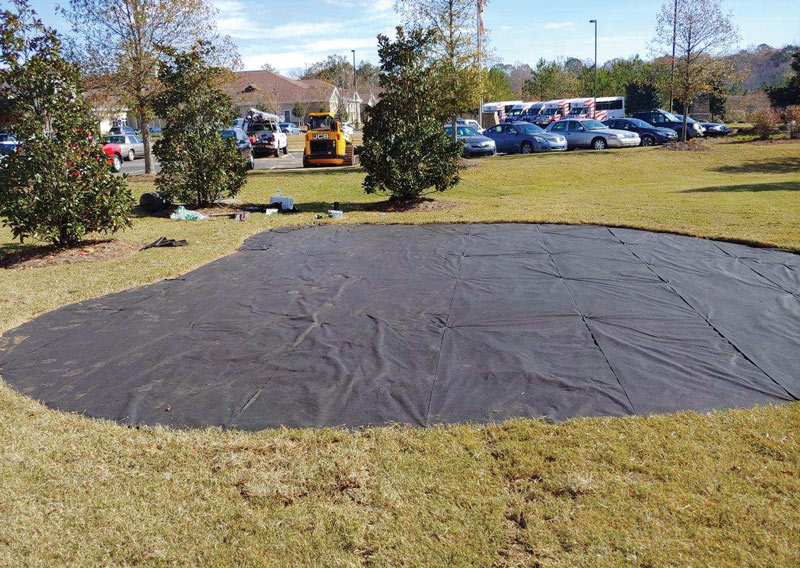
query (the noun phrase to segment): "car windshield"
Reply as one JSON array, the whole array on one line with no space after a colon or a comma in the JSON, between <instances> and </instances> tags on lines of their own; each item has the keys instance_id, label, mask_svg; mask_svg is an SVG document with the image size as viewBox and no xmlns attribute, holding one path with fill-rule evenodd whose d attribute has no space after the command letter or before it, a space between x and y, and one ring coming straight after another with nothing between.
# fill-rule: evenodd
<instances>
[{"instance_id":1,"label":"car windshield","mask_svg":"<svg viewBox=\"0 0 800 568\"><path fill-rule=\"evenodd\" d=\"M687 122L690 123L696 123L697 121L690 117L687 117ZM675 115L678 120L682 122L683 120L683 115Z\"/></svg>"},{"instance_id":2,"label":"car windshield","mask_svg":"<svg viewBox=\"0 0 800 568\"><path fill-rule=\"evenodd\" d=\"M544 131L543 129L536 125L527 123L519 123L515 126L523 133L528 134L540 133Z\"/></svg>"},{"instance_id":3,"label":"car windshield","mask_svg":"<svg viewBox=\"0 0 800 568\"><path fill-rule=\"evenodd\" d=\"M106 143L124 144L125 142L125 137L123 136L110 136L106 138Z\"/></svg>"},{"instance_id":4,"label":"car windshield","mask_svg":"<svg viewBox=\"0 0 800 568\"><path fill-rule=\"evenodd\" d=\"M513 110L509 111L508 116L518 116L522 114L524 110L520 109L511 109Z\"/></svg>"},{"instance_id":5,"label":"car windshield","mask_svg":"<svg viewBox=\"0 0 800 568\"><path fill-rule=\"evenodd\" d=\"M682 120L683 119L680 119L675 115L669 112L665 111L663 114L666 120L672 122L678 122Z\"/></svg>"},{"instance_id":6,"label":"car windshield","mask_svg":"<svg viewBox=\"0 0 800 568\"><path fill-rule=\"evenodd\" d=\"M585 120L580 123L588 130L599 130L608 129L608 126L598 121L594 120Z\"/></svg>"},{"instance_id":7,"label":"car windshield","mask_svg":"<svg viewBox=\"0 0 800 568\"><path fill-rule=\"evenodd\" d=\"M253 124L248 128L249 132L254 132L271 131L271 130L266 124L260 123L258 124Z\"/></svg>"},{"instance_id":8,"label":"car windshield","mask_svg":"<svg viewBox=\"0 0 800 568\"><path fill-rule=\"evenodd\" d=\"M557 109L553 108L547 108L542 111L542 114L550 116L556 114Z\"/></svg>"},{"instance_id":9,"label":"car windshield","mask_svg":"<svg viewBox=\"0 0 800 568\"><path fill-rule=\"evenodd\" d=\"M641 128L652 128L652 125L649 124L642 120L638 119L628 119L628 122L632 123L635 126Z\"/></svg>"},{"instance_id":10,"label":"car windshield","mask_svg":"<svg viewBox=\"0 0 800 568\"><path fill-rule=\"evenodd\" d=\"M326 115L327 116L311 116L309 123L309 130L330 130L331 117Z\"/></svg>"},{"instance_id":11,"label":"car windshield","mask_svg":"<svg viewBox=\"0 0 800 568\"><path fill-rule=\"evenodd\" d=\"M478 132L472 128L467 126L457 126L457 136L462 137L479 136ZM452 133L452 125L446 125L444 128L449 137Z\"/></svg>"},{"instance_id":12,"label":"car windshield","mask_svg":"<svg viewBox=\"0 0 800 568\"><path fill-rule=\"evenodd\" d=\"M222 130L221 129L220 134L223 139L228 139L237 137L236 136L236 134L234 130Z\"/></svg>"}]
</instances>

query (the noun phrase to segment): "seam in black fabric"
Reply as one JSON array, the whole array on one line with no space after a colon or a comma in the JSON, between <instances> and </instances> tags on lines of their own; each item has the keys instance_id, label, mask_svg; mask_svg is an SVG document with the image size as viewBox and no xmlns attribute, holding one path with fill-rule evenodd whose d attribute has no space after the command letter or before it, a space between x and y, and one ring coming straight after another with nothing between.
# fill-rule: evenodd
<instances>
[{"instance_id":1,"label":"seam in black fabric","mask_svg":"<svg viewBox=\"0 0 800 568\"><path fill-rule=\"evenodd\" d=\"M693 312L703 320L724 340L740 355L773 382L777 385L788 395L790 399L797 400L787 388L775 379L742 351L735 343L728 338L705 316L696 310L678 291L672 284L660 275L643 259L636 254L620 237L615 234L611 228L606 228L622 245L663 283Z\"/></svg>"}]
</instances>

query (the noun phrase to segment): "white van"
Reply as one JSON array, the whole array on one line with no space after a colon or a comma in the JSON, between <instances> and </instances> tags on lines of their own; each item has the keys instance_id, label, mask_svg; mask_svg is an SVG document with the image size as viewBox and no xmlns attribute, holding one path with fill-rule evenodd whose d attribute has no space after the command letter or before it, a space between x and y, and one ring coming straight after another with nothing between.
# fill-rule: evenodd
<instances>
[{"instance_id":1,"label":"white van","mask_svg":"<svg viewBox=\"0 0 800 568\"><path fill-rule=\"evenodd\" d=\"M625 97L618 96L616 97L598 97L596 100L595 118L600 121L625 118Z\"/></svg>"}]
</instances>

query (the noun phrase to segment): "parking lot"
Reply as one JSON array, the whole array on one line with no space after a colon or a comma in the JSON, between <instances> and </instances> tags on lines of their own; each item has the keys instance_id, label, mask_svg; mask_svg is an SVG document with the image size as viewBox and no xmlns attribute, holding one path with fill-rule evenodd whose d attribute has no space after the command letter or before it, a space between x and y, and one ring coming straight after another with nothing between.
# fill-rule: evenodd
<instances>
[{"instance_id":1,"label":"parking lot","mask_svg":"<svg viewBox=\"0 0 800 568\"><path fill-rule=\"evenodd\" d=\"M255 159L255 170L289 169L302 168L302 149L299 153L291 152L285 155L281 155L277 158L273 157L264 157ZM133 161L123 161L122 173L133 174L141 174L145 173L145 161L141 157ZM156 160L154 163L156 173L160 170L160 164Z\"/></svg>"}]
</instances>

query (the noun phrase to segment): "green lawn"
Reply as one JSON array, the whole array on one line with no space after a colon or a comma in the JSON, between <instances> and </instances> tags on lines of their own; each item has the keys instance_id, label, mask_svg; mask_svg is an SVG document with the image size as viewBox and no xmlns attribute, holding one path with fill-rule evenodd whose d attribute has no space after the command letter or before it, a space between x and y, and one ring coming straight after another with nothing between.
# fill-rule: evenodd
<instances>
[{"instance_id":1,"label":"green lawn","mask_svg":"<svg viewBox=\"0 0 800 568\"><path fill-rule=\"evenodd\" d=\"M393 427L359 430L279 430L256 433L131 428L51 411L0 384L0 566L797 566L800 560L800 404L703 414L689 413L650 417L574 420L554 426L530 419L483 427L465 425L422 429ZM254 214L246 224L220 219L195 224L143 217L118 238L146 244L160 236L188 239L190 247L146 251L114 260L22 270L0 270L0 332L38 314L75 301L178 275L235 250L245 237L277 225L327 223L313 218L336 201L344 203L346 223L411 223L493 221L604 223L780 246L800 251L800 144L709 143L707 152L676 152L652 149L509 157L471 162L458 189L433 197L448 208L388 214L355 210L360 203L382 199L363 195L361 170L251 172L243 200L262 204L277 187L296 198L301 214L268 218ZM4 228L0 233L0 255L21 248ZM137 195L152 185L134 183Z\"/></svg>"}]
</instances>

